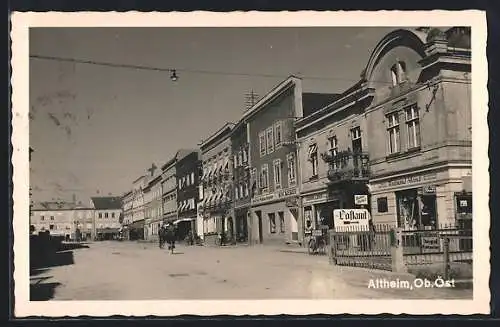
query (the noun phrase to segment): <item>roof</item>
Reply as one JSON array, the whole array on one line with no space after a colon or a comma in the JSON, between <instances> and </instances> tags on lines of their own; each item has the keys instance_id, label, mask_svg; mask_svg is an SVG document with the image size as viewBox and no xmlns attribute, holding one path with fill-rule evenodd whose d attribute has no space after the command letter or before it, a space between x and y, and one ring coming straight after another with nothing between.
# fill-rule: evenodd
<instances>
[{"instance_id":1,"label":"roof","mask_svg":"<svg viewBox=\"0 0 500 327\"><path fill-rule=\"evenodd\" d=\"M321 109L340 98L341 94L337 94L333 93L330 94L326 93L302 93L303 111L303 117L306 117L317 111Z\"/></svg>"},{"instance_id":2,"label":"roof","mask_svg":"<svg viewBox=\"0 0 500 327\"><path fill-rule=\"evenodd\" d=\"M224 132L230 132L235 125L235 123L230 122L226 122L224 125L215 132L208 137L207 139L202 141L200 145L202 148L210 143L211 143L216 140L219 136L223 135Z\"/></svg>"},{"instance_id":3,"label":"roof","mask_svg":"<svg viewBox=\"0 0 500 327\"><path fill-rule=\"evenodd\" d=\"M177 161L180 160L186 156L193 152L199 152L195 149L190 149L184 148L186 149L179 149L176 153L173 158L172 158L164 164L161 168L161 170L165 170L165 169L173 164Z\"/></svg>"},{"instance_id":4,"label":"roof","mask_svg":"<svg viewBox=\"0 0 500 327\"><path fill-rule=\"evenodd\" d=\"M104 210L121 209L122 207L122 202L121 197L92 197L91 199L94 205L94 208L100 210Z\"/></svg>"},{"instance_id":5,"label":"roof","mask_svg":"<svg viewBox=\"0 0 500 327\"><path fill-rule=\"evenodd\" d=\"M33 206L32 210L37 211L48 211L67 210L74 210L77 206L77 205L71 202L61 201L40 201L42 202L37 202L33 204Z\"/></svg>"}]
</instances>

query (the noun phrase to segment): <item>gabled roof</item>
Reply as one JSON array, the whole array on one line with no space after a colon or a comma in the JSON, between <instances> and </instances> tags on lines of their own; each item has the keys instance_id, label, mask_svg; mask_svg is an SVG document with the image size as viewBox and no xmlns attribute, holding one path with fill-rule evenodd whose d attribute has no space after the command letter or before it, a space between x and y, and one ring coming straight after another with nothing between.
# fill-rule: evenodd
<instances>
[{"instance_id":1,"label":"gabled roof","mask_svg":"<svg viewBox=\"0 0 500 327\"><path fill-rule=\"evenodd\" d=\"M170 166L176 162L176 161L180 160L186 156L193 152L197 152L197 150L195 149L179 149L176 153L173 158L166 162L161 168L161 170L166 170L166 168Z\"/></svg>"},{"instance_id":2,"label":"gabled roof","mask_svg":"<svg viewBox=\"0 0 500 327\"><path fill-rule=\"evenodd\" d=\"M121 197L92 197L91 199L95 209L100 210L106 210L121 209L122 207L122 202Z\"/></svg>"},{"instance_id":3,"label":"gabled roof","mask_svg":"<svg viewBox=\"0 0 500 327\"><path fill-rule=\"evenodd\" d=\"M204 148L220 139L221 140L225 139L225 137L229 137L232 129L235 125L235 123L230 122L226 122L224 125L215 132L208 137L207 139L202 141L200 145L202 152Z\"/></svg>"}]
</instances>

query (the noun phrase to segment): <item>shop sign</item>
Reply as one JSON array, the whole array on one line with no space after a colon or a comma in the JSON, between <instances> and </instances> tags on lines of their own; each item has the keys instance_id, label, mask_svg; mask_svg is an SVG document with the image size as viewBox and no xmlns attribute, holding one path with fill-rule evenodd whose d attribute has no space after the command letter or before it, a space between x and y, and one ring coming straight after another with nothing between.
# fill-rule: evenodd
<instances>
[{"instance_id":1,"label":"shop sign","mask_svg":"<svg viewBox=\"0 0 500 327\"><path fill-rule=\"evenodd\" d=\"M354 200L356 205L368 205L368 195L354 195Z\"/></svg>"},{"instance_id":2,"label":"shop sign","mask_svg":"<svg viewBox=\"0 0 500 327\"><path fill-rule=\"evenodd\" d=\"M369 231L369 226L370 214L367 209L336 209L333 211L335 231L337 232L362 231Z\"/></svg>"},{"instance_id":3,"label":"shop sign","mask_svg":"<svg viewBox=\"0 0 500 327\"><path fill-rule=\"evenodd\" d=\"M389 187L405 186L412 185L429 181L435 180L437 179L437 175L435 172L434 174L420 175L413 175L400 178L393 179L387 182L384 182L378 185L378 189L381 189Z\"/></svg>"},{"instance_id":4,"label":"shop sign","mask_svg":"<svg viewBox=\"0 0 500 327\"><path fill-rule=\"evenodd\" d=\"M259 203L277 200L297 194L297 189L295 188L287 188L289 189L280 190L276 192L264 195L254 197L252 201L254 204Z\"/></svg>"},{"instance_id":5,"label":"shop sign","mask_svg":"<svg viewBox=\"0 0 500 327\"><path fill-rule=\"evenodd\" d=\"M328 193L324 192L325 193L319 193L303 197L303 203L305 204L309 204L317 202L322 202L327 200L328 198Z\"/></svg>"},{"instance_id":6,"label":"shop sign","mask_svg":"<svg viewBox=\"0 0 500 327\"><path fill-rule=\"evenodd\" d=\"M423 194L435 194L436 192L436 186L434 185L426 185L424 186L423 187Z\"/></svg>"},{"instance_id":7,"label":"shop sign","mask_svg":"<svg viewBox=\"0 0 500 327\"><path fill-rule=\"evenodd\" d=\"M439 237L434 237L436 236L432 237L423 237L421 238L421 242L422 250L425 251L439 251L440 249L440 241Z\"/></svg>"}]
</instances>

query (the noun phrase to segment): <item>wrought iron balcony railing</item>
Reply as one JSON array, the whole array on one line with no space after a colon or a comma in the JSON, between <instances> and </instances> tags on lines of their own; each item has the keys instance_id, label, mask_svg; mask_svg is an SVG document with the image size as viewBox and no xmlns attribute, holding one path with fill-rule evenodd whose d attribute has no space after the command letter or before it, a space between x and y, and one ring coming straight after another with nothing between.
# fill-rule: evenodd
<instances>
[{"instance_id":1,"label":"wrought iron balcony railing","mask_svg":"<svg viewBox=\"0 0 500 327\"><path fill-rule=\"evenodd\" d=\"M369 158L368 153L362 152L343 151L333 155L330 153L323 154L323 160L329 164L328 176L329 182L335 182L357 180L361 181L368 180L370 175Z\"/></svg>"}]
</instances>

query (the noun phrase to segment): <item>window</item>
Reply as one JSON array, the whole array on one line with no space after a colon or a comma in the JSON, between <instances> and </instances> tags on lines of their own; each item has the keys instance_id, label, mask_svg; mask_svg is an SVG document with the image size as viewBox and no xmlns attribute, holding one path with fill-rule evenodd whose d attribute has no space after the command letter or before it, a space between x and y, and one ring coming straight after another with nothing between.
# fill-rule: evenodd
<instances>
[{"instance_id":1,"label":"window","mask_svg":"<svg viewBox=\"0 0 500 327\"><path fill-rule=\"evenodd\" d=\"M242 165L243 161L243 154L241 150L238 153L238 166Z\"/></svg>"},{"instance_id":2,"label":"window","mask_svg":"<svg viewBox=\"0 0 500 327\"><path fill-rule=\"evenodd\" d=\"M51 224L50 226L49 224L49 229L52 230L54 230L55 229L55 225Z\"/></svg>"},{"instance_id":3,"label":"window","mask_svg":"<svg viewBox=\"0 0 500 327\"><path fill-rule=\"evenodd\" d=\"M278 212L280 228L280 233L285 233L285 225L284 212Z\"/></svg>"},{"instance_id":4,"label":"window","mask_svg":"<svg viewBox=\"0 0 500 327\"><path fill-rule=\"evenodd\" d=\"M362 152L362 146L361 133L361 129L359 126L352 129L351 130L351 135L353 152L357 153Z\"/></svg>"},{"instance_id":5,"label":"window","mask_svg":"<svg viewBox=\"0 0 500 327\"><path fill-rule=\"evenodd\" d=\"M287 172L288 178L288 182L289 186L293 185L296 183L295 168L295 157L293 153L291 153L287 155L287 167L288 171Z\"/></svg>"},{"instance_id":6,"label":"window","mask_svg":"<svg viewBox=\"0 0 500 327\"><path fill-rule=\"evenodd\" d=\"M237 158L238 158L237 154L234 154L233 157L233 168L237 168L238 166Z\"/></svg>"},{"instance_id":7,"label":"window","mask_svg":"<svg viewBox=\"0 0 500 327\"><path fill-rule=\"evenodd\" d=\"M248 161L247 155L247 151L244 147L244 149L242 149L243 157L243 162L245 165Z\"/></svg>"},{"instance_id":8,"label":"window","mask_svg":"<svg viewBox=\"0 0 500 327\"><path fill-rule=\"evenodd\" d=\"M102 213L99 213L98 216L100 218L102 218Z\"/></svg>"},{"instance_id":9,"label":"window","mask_svg":"<svg viewBox=\"0 0 500 327\"><path fill-rule=\"evenodd\" d=\"M44 220L44 216L42 214L41 219L43 222Z\"/></svg>"},{"instance_id":10,"label":"window","mask_svg":"<svg viewBox=\"0 0 500 327\"><path fill-rule=\"evenodd\" d=\"M380 197L382 198L377 198L377 211L380 213L384 213L388 212L388 210L387 197Z\"/></svg>"},{"instance_id":11,"label":"window","mask_svg":"<svg viewBox=\"0 0 500 327\"><path fill-rule=\"evenodd\" d=\"M315 144L313 144L309 146L309 150L308 154L310 165L312 177L314 177L318 175L318 156L317 145Z\"/></svg>"},{"instance_id":12,"label":"window","mask_svg":"<svg viewBox=\"0 0 500 327\"><path fill-rule=\"evenodd\" d=\"M244 192L243 196L246 197L249 195L249 190L248 183L244 183Z\"/></svg>"},{"instance_id":13,"label":"window","mask_svg":"<svg viewBox=\"0 0 500 327\"><path fill-rule=\"evenodd\" d=\"M267 152L268 154L273 152L274 150L274 134L273 127L271 127L266 130L267 148Z\"/></svg>"},{"instance_id":14,"label":"window","mask_svg":"<svg viewBox=\"0 0 500 327\"><path fill-rule=\"evenodd\" d=\"M268 214L270 226L270 233L276 233L276 226L275 213L270 213Z\"/></svg>"},{"instance_id":15,"label":"window","mask_svg":"<svg viewBox=\"0 0 500 327\"><path fill-rule=\"evenodd\" d=\"M389 146L389 153L392 154L400 152L400 138L399 119L399 115L398 113L394 113L392 114L391 114L387 117L389 122L388 124Z\"/></svg>"},{"instance_id":16,"label":"window","mask_svg":"<svg viewBox=\"0 0 500 327\"><path fill-rule=\"evenodd\" d=\"M266 149L266 136L265 132L260 132L259 135L260 154L262 156L264 156L265 155L267 150Z\"/></svg>"},{"instance_id":17,"label":"window","mask_svg":"<svg viewBox=\"0 0 500 327\"><path fill-rule=\"evenodd\" d=\"M406 65L405 63L400 61L391 67L391 73L392 85L395 86L405 81L406 79Z\"/></svg>"},{"instance_id":18,"label":"window","mask_svg":"<svg viewBox=\"0 0 500 327\"><path fill-rule=\"evenodd\" d=\"M235 188L235 198L236 200L239 199L240 195L239 197L239 188L237 185Z\"/></svg>"},{"instance_id":19,"label":"window","mask_svg":"<svg viewBox=\"0 0 500 327\"><path fill-rule=\"evenodd\" d=\"M282 123L283 122L279 121L275 123L274 128L275 147L277 148L281 146L282 144Z\"/></svg>"},{"instance_id":20,"label":"window","mask_svg":"<svg viewBox=\"0 0 500 327\"><path fill-rule=\"evenodd\" d=\"M244 187L243 183L239 185L239 191L240 197L242 197L243 199L244 195Z\"/></svg>"},{"instance_id":21,"label":"window","mask_svg":"<svg viewBox=\"0 0 500 327\"><path fill-rule=\"evenodd\" d=\"M183 180L179 179L178 184L178 188L181 189L182 185L182 181Z\"/></svg>"},{"instance_id":22,"label":"window","mask_svg":"<svg viewBox=\"0 0 500 327\"><path fill-rule=\"evenodd\" d=\"M328 139L329 143L329 149L330 155L333 159L334 158L338 155L338 141L336 136L333 136ZM337 161L333 161L332 164L334 169L338 168L338 164Z\"/></svg>"},{"instance_id":23,"label":"window","mask_svg":"<svg viewBox=\"0 0 500 327\"><path fill-rule=\"evenodd\" d=\"M52 220L54 220L54 216L50 216L50 220L54 221Z\"/></svg>"},{"instance_id":24,"label":"window","mask_svg":"<svg viewBox=\"0 0 500 327\"><path fill-rule=\"evenodd\" d=\"M409 107L405 110L406 116L406 122L408 133L408 149L416 148L420 146L420 133L419 118L419 114L418 107L415 105Z\"/></svg>"},{"instance_id":25,"label":"window","mask_svg":"<svg viewBox=\"0 0 500 327\"><path fill-rule=\"evenodd\" d=\"M251 171L252 189L252 196L254 196L260 189L260 175L258 175L257 168L252 168Z\"/></svg>"},{"instance_id":26,"label":"window","mask_svg":"<svg viewBox=\"0 0 500 327\"><path fill-rule=\"evenodd\" d=\"M274 173L273 171L274 179L274 183L275 189L277 189L281 188L282 185L281 180L281 170L282 164L280 159L277 159L273 161Z\"/></svg>"},{"instance_id":27,"label":"window","mask_svg":"<svg viewBox=\"0 0 500 327\"><path fill-rule=\"evenodd\" d=\"M265 164L261 166L260 184L260 189L261 187L262 191L266 191L268 190L269 178L268 170L268 166L269 165Z\"/></svg>"},{"instance_id":28,"label":"window","mask_svg":"<svg viewBox=\"0 0 500 327\"><path fill-rule=\"evenodd\" d=\"M108 218L108 213L106 211L105 216L105 218Z\"/></svg>"}]
</instances>

